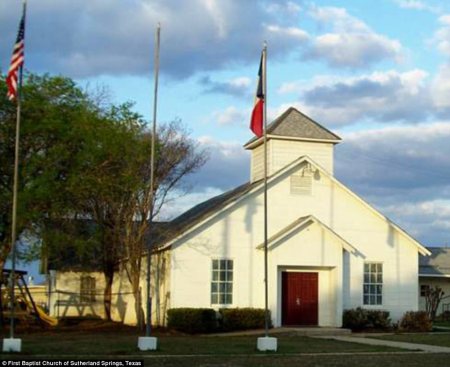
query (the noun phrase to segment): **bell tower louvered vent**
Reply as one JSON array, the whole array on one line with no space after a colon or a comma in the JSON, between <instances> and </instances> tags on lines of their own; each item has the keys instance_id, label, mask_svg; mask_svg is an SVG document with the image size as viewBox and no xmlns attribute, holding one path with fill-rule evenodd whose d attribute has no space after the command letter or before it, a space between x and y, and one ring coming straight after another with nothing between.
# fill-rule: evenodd
<instances>
[{"instance_id":1,"label":"bell tower louvered vent","mask_svg":"<svg viewBox=\"0 0 450 367\"><path fill-rule=\"evenodd\" d=\"M308 174L309 175L301 174L295 174L290 177L290 190L291 194L296 195L311 195L312 193L312 176Z\"/></svg>"}]
</instances>

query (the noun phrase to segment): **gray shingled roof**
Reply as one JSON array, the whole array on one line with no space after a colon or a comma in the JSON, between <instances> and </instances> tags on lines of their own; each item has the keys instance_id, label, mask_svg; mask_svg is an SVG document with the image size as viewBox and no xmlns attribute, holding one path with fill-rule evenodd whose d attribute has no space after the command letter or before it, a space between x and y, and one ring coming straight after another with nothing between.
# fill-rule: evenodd
<instances>
[{"instance_id":1,"label":"gray shingled roof","mask_svg":"<svg viewBox=\"0 0 450 367\"><path fill-rule=\"evenodd\" d=\"M419 256L419 275L435 276L439 276L450 275L450 248L436 247L426 247L432 254L429 256Z\"/></svg>"},{"instance_id":2,"label":"gray shingled roof","mask_svg":"<svg viewBox=\"0 0 450 367\"><path fill-rule=\"evenodd\" d=\"M341 141L340 137L302 113L293 107L287 108L287 110L268 125L267 130L268 135L273 135L309 139L333 141L337 143ZM248 141L245 145L252 143L259 138L255 137Z\"/></svg>"}]
</instances>

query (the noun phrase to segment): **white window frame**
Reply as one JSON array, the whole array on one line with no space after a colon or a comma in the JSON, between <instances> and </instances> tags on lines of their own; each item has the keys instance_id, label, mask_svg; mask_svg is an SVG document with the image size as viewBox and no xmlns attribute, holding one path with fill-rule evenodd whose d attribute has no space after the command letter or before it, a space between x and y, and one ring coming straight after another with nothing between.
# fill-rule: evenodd
<instances>
[{"instance_id":1,"label":"white window frame","mask_svg":"<svg viewBox=\"0 0 450 367\"><path fill-rule=\"evenodd\" d=\"M234 278L234 260L229 258L214 258L211 262L211 271L210 294L210 299L211 305L225 306L229 306L233 304Z\"/></svg>"},{"instance_id":2,"label":"white window frame","mask_svg":"<svg viewBox=\"0 0 450 367\"><path fill-rule=\"evenodd\" d=\"M378 307L383 305L384 298L383 293L383 283L384 277L383 273L384 271L382 262L370 261L364 262L363 273L363 302L362 302L364 306L374 307ZM368 267L368 271L366 271L366 266Z\"/></svg>"}]
</instances>

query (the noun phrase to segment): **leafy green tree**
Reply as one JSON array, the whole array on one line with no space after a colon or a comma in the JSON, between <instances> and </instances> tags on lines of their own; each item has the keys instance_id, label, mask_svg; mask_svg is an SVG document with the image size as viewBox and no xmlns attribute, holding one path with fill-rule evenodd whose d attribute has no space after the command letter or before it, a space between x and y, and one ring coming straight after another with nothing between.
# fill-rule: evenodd
<instances>
[{"instance_id":1,"label":"leafy green tree","mask_svg":"<svg viewBox=\"0 0 450 367\"><path fill-rule=\"evenodd\" d=\"M74 82L67 78L30 75L26 76L22 94L22 103L19 172L18 213L17 234L34 233L46 220L63 215L72 202L65 185L67 174L73 167L73 157L81 149L83 137L76 134L74 128L90 120L90 116L96 113L86 94L76 87ZM15 104L6 99L6 87L2 76L0 82L0 254L0 270L1 270L11 249L11 216L15 138L16 110Z\"/></svg>"},{"instance_id":2,"label":"leafy green tree","mask_svg":"<svg viewBox=\"0 0 450 367\"><path fill-rule=\"evenodd\" d=\"M94 259L101 265L106 281L104 296L106 317L111 318L111 290L114 274L120 260L126 258L125 265L136 301L136 312L141 322L140 278L142 257L145 250L152 219L167 202L170 192L183 189L183 178L198 169L206 160L205 152L199 150L178 121L161 125L156 138L156 168L154 194L150 195L150 135L142 118L132 110L132 104L112 105L103 93L91 94L82 91L70 78L28 74L25 79L22 101L22 121L20 145L20 169L18 207L18 233L29 233L42 240L44 252L50 257L67 256L68 243L80 261L86 265ZM15 116L15 105L6 99L4 76L0 82L0 271L11 249L10 239ZM29 249L24 254L31 254Z\"/></svg>"},{"instance_id":3,"label":"leafy green tree","mask_svg":"<svg viewBox=\"0 0 450 367\"><path fill-rule=\"evenodd\" d=\"M103 269L108 284L112 284L112 272L119 256L117 244L111 238L114 227L120 228L120 224L111 220L110 212L114 212L118 199L133 189L132 180L136 181L133 169L137 169L133 159L144 147L140 144L143 126L139 116L132 112L130 104L118 106L102 103L98 95L93 96L81 90L71 79L63 77L39 76L31 74L25 78L22 96L22 109L20 147L20 164L18 206L18 234L30 234L29 238L41 239L47 255L54 258L63 253L68 242L81 261L87 261L89 253L98 252L97 259ZM0 199L1 203L0 234L0 271L11 249L11 216L16 113L15 105L6 99L5 83L0 80ZM25 256L36 255L35 246L28 246L21 255ZM105 308L108 318L110 293L106 291ZM80 224L89 222L90 231L86 231Z\"/></svg>"}]
</instances>

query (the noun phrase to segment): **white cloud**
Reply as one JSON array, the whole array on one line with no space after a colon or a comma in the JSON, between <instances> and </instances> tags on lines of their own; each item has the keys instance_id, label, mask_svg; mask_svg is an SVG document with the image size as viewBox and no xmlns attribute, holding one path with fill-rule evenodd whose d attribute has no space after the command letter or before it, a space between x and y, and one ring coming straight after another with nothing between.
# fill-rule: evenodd
<instances>
[{"instance_id":1,"label":"white cloud","mask_svg":"<svg viewBox=\"0 0 450 367\"><path fill-rule=\"evenodd\" d=\"M375 196L379 195L378 202L385 206L387 201L401 197L407 197L409 201L418 201L435 198L450 197L450 152L450 122L445 121L437 123L424 123L416 125L394 126L349 133L342 133L343 141L337 149L336 169L339 175L356 186L360 187L363 192Z\"/></svg>"},{"instance_id":2,"label":"white cloud","mask_svg":"<svg viewBox=\"0 0 450 367\"><path fill-rule=\"evenodd\" d=\"M309 39L309 36L307 32L297 27L281 27L277 25L268 25L266 28L268 32L277 36L278 37L289 37L293 39L296 39L300 41L305 41Z\"/></svg>"},{"instance_id":3,"label":"white cloud","mask_svg":"<svg viewBox=\"0 0 450 367\"><path fill-rule=\"evenodd\" d=\"M433 101L434 105L438 108L450 108L450 65L441 65L433 79L431 85L431 94Z\"/></svg>"},{"instance_id":4,"label":"white cloud","mask_svg":"<svg viewBox=\"0 0 450 367\"><path fill-rule=\"evenodd\" d=\"M247 77L236 77L238 78L231 79L229 83L230 83L230 85L238 87L243 87L245 88L251 85L251 79Z\"/></svg>"},{"instance_id":5,"label":"white cloud","mask_svg":"<svg viewBox=\"0 0 450 367\"><path fill-rule=\"evenodd\" d=\"M331 7L323 7L311 6L309 14L320 23L324 25L331 25L334 30L339 33L346 32L371 32L370 28L362 21L348 14L347 10L343 8Z\"/></svg>"},{"instance_id":6,"label":"white cloud","mask_svg":"<svg viewBox=\"0 0 450 367\"><path fill-rule=\"evenodd\" d=\"M450 14L446 14L439 17L440 28L436 31L433 38L433 42L437 45L438 50L446 56L450 56Z\"/></svg>"},{"instance_id":7,"label":"white cloud","mask_svg":"<svg viewBox=\"0 0 450 367\"><path fill-rule=\"evenodd\" d=\"M209 151L210 157L206 164L192 178L193 186L202 191L206 187L213 187L223 190L227 190L235 187L248 181L250 173L250 156L248 151L244 150L241 142L223 141L210 137L202 137L198 139L201 147Z\"/></svg>"},{"instance_id":8,"label":"white cloud","mask_svg":"<svg viewBox=\"0 0 450 367\"><path fill-rule=\"evenodd\" d=\"M251 89L250 88L252 81L249 77L237 77L224 82L212 80L208 75L204 77L200 78L199 83L204 88L204 92L209 93L219 93L226 94L240 97L249 94Z\"/></svg>"},{"instance_id":9,"label":"white cloud","mask_svg":"<svg viewBox=\"0 0 450 367\"><path fill-rule=\"evenodd\" d=\"M346 10L342 8L330 7L315 7L313 6L310 11L310 15L317 21L326 27L331 27L331 31L327 33L319 35L313 40L309 50L305 53L304 57L308 59L323 59L331 66L335 67L358 68L365 67L381 60L386 59L390 59L399 62L402 60L403 49L399 41L391 39L375 32L366 24L360 20L348 14Z\"/></svg>"},{"instance_id":10,"label":"white cloud","mask_svg":"<svg viewBox=\"0 0 450 367\"><path fill-rule=\"evenodd\" d=\"M439 13L440 11L439 7L431 6L422 1L418 0L397 0L395 1L401 8L406 9L408 9L428 11L434 13Z\"/></svg>"},{"instance_id":11,"label":"white cloud","mask_svg":"<svg viewBox=\"0 0 450 367\"><path fill-rule=\"evenodd\" d=\"M347 78L332 76L320 76L301 87L300 83L294 84L292 88L296 86L301 93L299 102L304 106L303 108L320 121L325 121L329 124L336 125L347 125L366 120L379 122L398 121L408 121L417 122L424 118L431 113L431 103L428 95L427 72L419 69L416 69L402 73L393 70L382 72L375 72L370 74ZM289 86L282 86L284 91L289 90Z\"/></svg>"},{"instance_id":12,"label":"white cloud","mask_svg":"<svg viewBox=\"0 0 450 367\"><path fill-rule=\"evenodd\" d=\"M206 8L209 12L215 23L217 31L219 37L223 39L228 35L229 29L229 25L224 15L224 13L220 7L218 0L202 0Z\"/></svg>"},{"instance_id":13,"label":"white cloud","mask_svg":"<svg viewBox=\"0 0 450 367\"><path fill-rule=\"evenodd\" d=\"M424 245L435 246L449 245L450 237L450 200L435 199L437 200L428 200L417 202L401 202L381 208L382 211L392 218L396 218L403 227L407 229L414 236L425 242Z\"/></svg>"},{"instance_id":14,"label":"white cloud","mask_svg":"<svg viewBox=\"0 0 450 367\"><path fill-rule=\"evenodd\" d=\"M267 12L271 13L278 14L282 13L283 15L294 16L298 15L301 11L302 10L301 6L296 3L292 1L288 1L284 3L269 3L265 8Z\"/></svg>"},{"instance_id":15,"label":"white cloud","mask_svg":"<svg viewBox=\"0 0 450 367\"><path fill-rule=\"evenodd\" d=\"M298 93L303 90L307 82L302 80L303 81L293 81L282 83L280 87L278 88L277 93L281 94Z\"/></svg>"},{"instance_id":16,"label":"white cloud","mask_svg":"<svg viewBox=\"0 0 450 367\"><path fill-rule=\"evenodd\" d=\"M152 45L156 23L161 22L161 72L176 78L185 78L199 72L223 69L235 64L244 64L258 59L262 40L266 39L271 45L271 56L276 57L298 50L306 33L292 24L292 19L288 20L266 10L264 4L256 0L223 0L138 0L128 1L100 0L94 1L40 0L38 4L29 3L30 16L27 26L27 67L36 72L62 73L75 78L90 77L100 75L148 75L153 60ZM20 9L15 0L1 0L0 5L0 60L5 60L3 65L5 69L17 27L17 13ZM287 9L295 10L295 6L280 0L274 0L272 4L279 4Z\"/></svg>"},{"instance_id":17,"label":"white cloud","mask_svg":"<svg viewBox=\"0 0 450 367\"><path fill-rule=\"evenodd\" d=\"M388 207L384 208L391 213L393 213L398 216L411 217L416 217L419 212L423 217L428 217L435 222L444 219L450 220L450 205L450 200L435 199L437 200L421 201L416 203L408 202L400 204L386 206ZM450 221L449 221L447 225L447 229L450 229Z\"/></svg>"},{"instance_id":18,"label":"white cloud","mask_svg":"<svg viewBox=\"0 0 450 367\"><path fill-rule=\"evenodd\" d=\"M400 125L349 133L340 133L344 141L336 147L335 168L336 176L353 190L371 203L383 213L427 244L438 245L449 238L448 228L442 224L446 222L450 223L450 143L450 121L443 121L435 123L423 123L416 125Z\"/></svg>"},{"instance_id":19,"label":"white cloud","mask_svg":"<svg viewBox=\"0 0 450 367\"><path fill-rule=\"evenodd\" d=\"M214 111L211 117L220 125L228 125L232 124L241 125L244 121L248 123L250 116L250 112L246 109L241 109L234 106L230 106L225 109L226 110Z\"/></svg>"}]
</instances>

